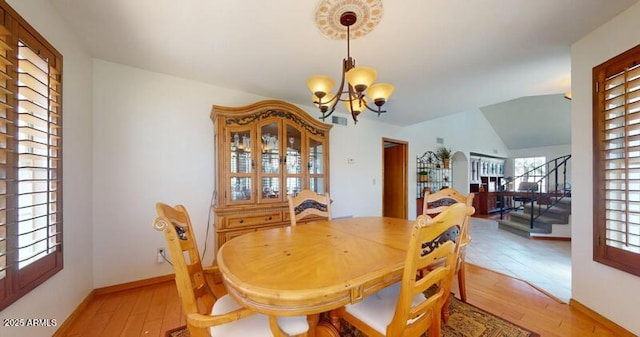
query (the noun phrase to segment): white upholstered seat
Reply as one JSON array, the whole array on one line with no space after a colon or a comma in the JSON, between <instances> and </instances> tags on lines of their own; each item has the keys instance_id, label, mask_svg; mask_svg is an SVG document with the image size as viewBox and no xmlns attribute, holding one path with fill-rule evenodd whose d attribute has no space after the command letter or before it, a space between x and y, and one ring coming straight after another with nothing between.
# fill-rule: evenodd
<instances>
[{"instance_id":1,"label":"white upholstered seat","mask_svg":"<svg viewBox=\"0 0 640 337\"><path fill-rule=\"evenodd\" d=\"M397 304L400 294L400 283L395 283L367 297L358 303L345 306L345 311L354 316L359 318L369 326L383 335L386 333L387 327L390 324L396 310ZM416 306L425 300L425 296L421 293L413 296L412 307ZM408 321L410 325L412 320Z\"/></svg>"},{"instance_id":2,"label":"white upholstered seat","mask_svg":"<svg viewBox=\"0 0 640 337\"><path fill-rule=\"evenodd\" d=\"M259 314L255 314L248 317L225 324L213 326L210 329L212 336L239 337L269 337L273 336L269 323L269 316ZM279 317L276 319L279 327L285 333L290 336L298 335L306 333L308 329L308 324L306 318L302 316L296 316L292 317ZM243 308L230 296L226 295L218 299L215 303L212 310L212 315L220 315Z\"/></svg>"}]
</instances>

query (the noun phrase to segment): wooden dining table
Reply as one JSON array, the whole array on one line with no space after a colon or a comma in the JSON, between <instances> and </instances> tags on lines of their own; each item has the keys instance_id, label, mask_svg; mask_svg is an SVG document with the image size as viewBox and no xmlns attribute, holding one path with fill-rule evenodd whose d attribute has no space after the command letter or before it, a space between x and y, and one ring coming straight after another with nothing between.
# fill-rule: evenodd
<instances>
[{"instance_id":1,"label":"wooden dining table","mask_svg":"<svg viewBox=\"0 0 640 337\"><path fill-rule=\"evenodd\" d=\"M318 314L361 300L368 295L401 280L413 221L386 217L357 217L315 222L254 232L243 235L226 242L218 251L216 260L229 294L244 306L264 314L281 316L308 315L311 326L310 335L323 336L336 336L330 324L318 323Z\"/></svg>"}]
</instances>

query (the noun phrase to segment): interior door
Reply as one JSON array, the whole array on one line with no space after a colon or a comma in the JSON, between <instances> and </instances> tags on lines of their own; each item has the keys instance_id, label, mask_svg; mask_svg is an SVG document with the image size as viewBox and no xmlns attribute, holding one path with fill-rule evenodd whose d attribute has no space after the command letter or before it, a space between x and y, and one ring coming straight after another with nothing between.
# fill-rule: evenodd
<instances>
[{"instance_id":1,"label":"interior door","mask_svg":"<svg viewBox=\"0 0 640 337\"><path fill-rule=\"evenodd\" d=\"M407 219L408 215L408 142L387 139L383 139L383 216Z\"/></svg>"}]
</instances>

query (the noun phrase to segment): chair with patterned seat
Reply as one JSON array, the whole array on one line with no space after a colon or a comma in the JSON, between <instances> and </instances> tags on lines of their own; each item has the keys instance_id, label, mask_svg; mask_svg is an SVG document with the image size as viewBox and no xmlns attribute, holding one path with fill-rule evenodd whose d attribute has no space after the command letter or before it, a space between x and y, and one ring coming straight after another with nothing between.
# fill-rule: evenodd
<instances>
[{"instance_id":1,"label":"chair with patterned seat","mask_svg":"<svg viewBox=\"0 0 640 337\"><path fill-rule=\"evenodd\" d=\"M207 282L207 275L212 275L219 272L217 266L203 268L194 236L189 216L186 209L181 205L172 207L163 203L156 203L157 217L154 222L154 228L164 233L166 245L171 258L175 274L175 281L182 304L182 311L187 317L187 325L191 337L203 337L218 336L231 337L262 336L267 337L306 336L309 326L306 317L299 316L289 317L274 317L258 314L240 305L227 294L217 299Z\"/></svg>"},{"instance_id":2,"label":"chair with patterned seat","mask_svg":"<svg viewBox=\"0 0 640 337\"><path fill-rule=\"evenodd\" d=\"M331 220L331 212L330 208L331 200L328 193L321 195L309 190L303 190L295 196L288 195L287 197L289 206L289 211L291 226L296 226L299 221L310 218L311 217Z\"/></svg>"},{"instance_id":3,"label":"chair with patterned seat","mask_svg":"<svg viewBox=\"0 0 640 337\"><path fill-rule=\"evenodd\" d=\"M455 228L459 229L466 215L472 209L463 204L457 204L448 208L433 219L425 215L420 215L414 223L408 247L403 273L402 280L366 297L361 301L332 311L330 315L331 321L339 331L340 317L368 336L409 337L421 336L428 329L430 337L441 336L441 311L446 299L445 294L449 293L456 266L456 244L450 240L441 240L442 233L450 232ZM416 277L419 271L423 271L430 267L421 277Z\"/></svg>"},{"instance_id":4,"label":"chair with patterned seat","mask_svg":"<svg viewBox=\"0 0 640 337\"><path fill-rule=\"evenodd\" d=\"M428 215L432 217L440 213L452 205L458 203L463 203L470 207L473 205L474 192L465 196L453 188L445 188L432 194L428 189L424 194L423 210L422 214ZM460 297L463 302L467 302L466 291L465 268L466 246L471 242L470 229L470 223L471 213L465 217L465 220L460 229L459 237L458 262L456 268ZM457 242L458 238L452 238Z\"/></svg>"}]
</instances>

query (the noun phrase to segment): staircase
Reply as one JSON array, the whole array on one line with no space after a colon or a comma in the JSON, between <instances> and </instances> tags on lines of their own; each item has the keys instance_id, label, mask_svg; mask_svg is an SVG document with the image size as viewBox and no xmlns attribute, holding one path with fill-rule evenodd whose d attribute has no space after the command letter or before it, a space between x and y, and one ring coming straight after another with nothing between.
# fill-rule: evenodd
<instances>
[{"instance_id":1,"label":"staircase","mask_svg":"<svg viewBox=\"0 0 640 337\"><path fill-rule=\"evenodd\" d=\"M552 237L556 238L560 237L564 238L566 237L570 238L571 197L565 197L560 200L554 205L546 210L543 215L535 217L532 226L531 223L532 213L536 213L537 206L526 205L523 211L513 211L509 213L509 220L498 220L499 228L520 236L527 238L536 237Z\"/></svg>"},{"instance_id":2,"label":"staircase","mask_svg":"<svg viewBox=\"0 0 640 337\"><path fill-rule=\"evenodd\" d=\"M500 213L499 228L524 237L543 236L559 238L570 238L571 190L570 185L567 180L567 164L572 155L566 155L554 159L527 172L519 177L515 178L515 181L521 181L518 191L509 191L507 187L508 182L500 188L498 193L501 206ZM524 204L517 207L514 202L507 202L511 206L505 207L505 200L517 200ZM509 214L508 220L504 219L503 214ZM533 180L529 179L533 175Z\"/></svg>"}]
</instances>

